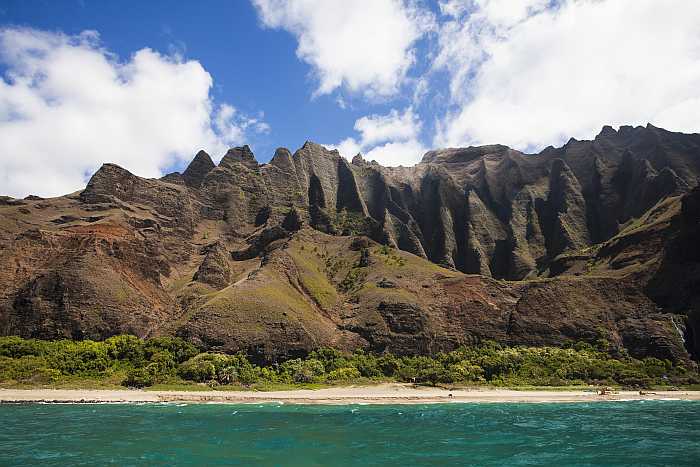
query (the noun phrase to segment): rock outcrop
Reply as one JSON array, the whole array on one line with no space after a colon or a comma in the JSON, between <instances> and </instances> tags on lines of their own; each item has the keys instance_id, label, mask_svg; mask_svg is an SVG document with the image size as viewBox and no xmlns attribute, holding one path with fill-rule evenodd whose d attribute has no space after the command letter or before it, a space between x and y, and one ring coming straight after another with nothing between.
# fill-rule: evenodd
<instances>
[{"instance_id":1,"label":"rock outcrop","mask_svg":"<svg viewBox=\"0 0 700 467\"><path fill-rule=\"evenodd\" d=\"M196 188L200 187L207 174L216 167L208 154L204 151L199 151L182 175L182 178L187 186Z\"/></svg>"},{"instance_id":2,"label":"rock outcrop","mask_svg":"<svg viewBox=\"0 0 700 467\"><path fill-rule=\"evenodd\" d=\"M203 248L204 258L197 271L192 279L219 289L223 288L230 284L231 278L231 269L229 265L229 254L225 247L219 242L216 242Z\"/></svg>"}]
</instances>

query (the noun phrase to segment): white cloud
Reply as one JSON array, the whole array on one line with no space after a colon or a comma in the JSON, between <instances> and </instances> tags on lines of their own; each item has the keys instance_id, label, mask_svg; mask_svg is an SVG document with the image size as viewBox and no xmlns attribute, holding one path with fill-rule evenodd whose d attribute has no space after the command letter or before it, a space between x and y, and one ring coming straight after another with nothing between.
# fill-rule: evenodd
<instances>
[{"instance_id":1,"label":"white cloud","mask_svg":"<svg viewBox=\"0 0 700 467\"><path fill-rule=\"evenodd\" d=\"M128 61L122 62L102 47L97 32L88 31L76 36L25 29L0 29L0 61L6 68L5 78L0 80L0 193L21 196L31 193L47 196L64 194L81 188L89 175L104 162L116 163L142 176L158 177L162 170L175 163L188 161L198 149L203 148L215 155L223 154L228 146L241 142L246 131L263 132L267 130L265 122L242 115L228 104L216 105L209 96L212 78L199 62L161 55L150 49L138 50Z\"/></svg>"},{"instance_id":2,"label":"white cloud","mask_svg":"<svg viewBox=\"0 0 700 467\"><path fill-rule=\"evenodd\" d=\"M266 123L259 119L240 114L234 106L224 103L219 106L214 119L214 127L217 131L217 136L229 146L233 143L238 143L243 142L247 131L252 129L256 133L269 133L271 127Z\"/></svg>"},{"instance_id":3,"label":"white cloud","mask_svg":"<svg viewBox=\"0 0 700 467\"><path fill-rule=\"evenodd\" d=\"M329 94L338 88L344 87L353 92L359 92L370 98L395 94L415 59L414 43L433 27L433 16L409 0L253 0L263 24L268 27L285 29L295 35L298 42L297 57L311 65L319 83L315 95Z\"/></svg>"},{"instance_id":4,"label":"white cloud","mask_svg":"<svg viewBox=\"0 0 700 467\"><path fill-rule=\"evenodd\" d=\"M421 123L410 106L402 114L393 108L387 115L372 115L362 117L355 122L354 129L360 133L359 138L348 138L335 145L329 145L329 147L338 149L341 155L349 159L358 153L363 153L365 160L375 160L385 166L412 165L419 162L426 149L419 141L419 136L421 129Z\"/></svg>"},{"instance_id":5,"label":"white cloud","mask_svg":"<svg viewBox=\"0 0 700 467\"><path fill-rule=\"evenodd\" d=\"M418 163L427 150L418 140L413 139L402 141L391 141L372 148L364 154L365 160L375 160L385 167L407 166L412 166Z\"/></svg>"},{"instance_id":6,"label":"white cloud","mask_svg":"<svg viewBox=\"0 0 700 467\"><path fill-rule=\"evenodd\" d=\"M323 144L330 149L337 149L341 155L347 159L352 159L356 155L362 151L361 143L354 138L350 137L343 140L337 144Z\"/></svg>"},{"instance_id":7,"label":"white cloud","mask_svg":"<svg viewBox=\"0 0 700 467\"><path fill-rule=\"evenodd\" d=\"M488 25L496 29L513 26L532 15L541 12L554 2L550 0L463 0L450 0L440 4L441 11L456 18L471 11L472 13L471 21L484 21Z\"/></svg>"},{"instance_id":8,"label":"white cloud","mask_svg":"<svg viewBox=\"0 0 700 467\"><path fill-rule=\"evenodd\" d=\"M642 124L649 122L672 130L694 132L699 131L698 106L700 98L700 2L663 0L563 0L548 9L551 2L538 0L514 1L484 0L458 2L454 0L440 4L445 20L439 31L439 50L433 69L448 71L453 109L438 123L438 133L434 141L438 147L499 142L523 149L534 149L561 142L569 137L590 138L605 124Z\"/></svg>"},{"instance_id":9,"label":"white cloud","mask_svg":"<svg viewBox=\"0 0 700 467\"><path fill-rule=\"evenodd\" d=\"M374 115L362 117L355 122L354 129L361 133L361 139L363 146L367 146L381 142L391 140L406 140L415 137L420 129L420 124L413 112L412 108L408 108L403 114L399 114L397 110L393 109L386 115Z\"/></svg>"}]
</instances>

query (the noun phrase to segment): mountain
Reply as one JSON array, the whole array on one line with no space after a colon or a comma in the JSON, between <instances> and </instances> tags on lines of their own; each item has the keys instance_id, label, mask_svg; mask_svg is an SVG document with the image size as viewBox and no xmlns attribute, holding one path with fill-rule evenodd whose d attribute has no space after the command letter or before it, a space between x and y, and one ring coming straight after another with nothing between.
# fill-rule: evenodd
<instances>
[{"instance_id":1,"label":"mountain","mask_svg":"<svg viewBox=\"0 0 700 467\"><path fill-rule=\"evenodd\" d=\"M528 155L501 145L431 151L414 167L385 167L357 156L351 161L310 141L294 153L280 147L268 164L259 164L247 146L230 149L217 165L201 150L183 173L171 173L159 179L143 179L114 164L103 164L83 191L52 199L0 197L0 334L45 338L98 339L123 332L144 336L175 334L217 351L244 351L264 361L301 355L320 346L406 353L432 353L488 339L510 344L565 345L584 340L615 353L683 360L700 356L700 254L698 249L700 205L700 135L676 133L650 126L606 128L592 141L571 140L563 146Z\"/></svg>"}]
</instances>

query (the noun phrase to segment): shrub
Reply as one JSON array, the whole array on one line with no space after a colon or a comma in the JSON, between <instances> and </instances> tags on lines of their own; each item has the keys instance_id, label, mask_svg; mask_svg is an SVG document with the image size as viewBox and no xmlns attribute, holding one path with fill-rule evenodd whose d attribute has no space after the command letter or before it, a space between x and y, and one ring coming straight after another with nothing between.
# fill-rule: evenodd
<instances>
[{"instance_id":1,"label":"shrub","mask_svg":"<svg viewBox=\"0 0 700 467\"><path fill-rule=\"evenodd\" d=\"M107 350L107 346L102 342L97 342L89 340L81 341L75 341L61 340L53 343L53 348L49 353L47 358L52 368L56 368L62 373L66 375L98 376L108 368L111 363Z\"/></svg>"},{"instance_id":2,"label":"shrub","mask_svg":"<svg viewBox=\"0 0 700 467\"><path fill-rule=\"evenodd\" d=\"M662 360L655 358L651 357L643 359L643 369L644 373L652 377L661 377L669 373L672 368L671 362L667 360Z\"/></svg>"},{"instance_id":3,"label":"shrub","mask_svg":"<svg viewBox=\"0 0 700 467\"><path fill-rule=\"evenodd\" d=\"M237 383L248 386L261 380L260 374L262 369L259 367L255 367L248 363L246 364L230 365L217 370L216 379L219 384L233 384Z\"/></svg>"},{"instance_id":4,"label":"shrub","mask_svg":"<svg viewBox=\"0 0 700 467\"><path fill-rule=\"evenodd\" d=\"M32 355L25 355L19 358L12 358L0 356L0 381L14 381L22 383L45 384L54 382L60 378L61 374L58 370L47 367L47 362L45 358Z\"/></svg>"},{"instance_id":5,"label":"shrub","mask_svg":"<svg viewBox=\"0 0 700 467\"><path fill-rule=\"evenodd\" d=\"M364 353L363 351L357 351L352 355L351 364L357 368L361 375L361 376L370 378L384 376L379 365L379 361L377 357L373 355Z\"/></svg>"},{"instance_id":6,"label":"shrub","mask_svg":"<svg viewBox=\"0 0 700 467\"><path fill-rule=\"evenodd\" d=\"M138 388L148 387L153 385L155 381L154 377L148 369L144 368L133 368L128 371L126 377L122 383L123 386Z\"/></svg>"},{"instance_id":7,"label":"shrub","mask_svg":"<svg viewBox=\"0 0 700 467\"><path fill-rule=\"evenodd\" d=\"M239 375L236 367L232 366L223 367L220 371L218 375L218 382L225 385L237 383L239 379Z\"/></svg>"},{"instance_id":8,"label":"shrub","mask_svg":"<svg viewBox=\"0 0 700 467\"><path fill-rule=\"evenodd\" d=\"M473 364L468 361L462 361L458 363L450 365L448 369L453 381L470 382L478 382L485 381L483 368Z\"/></svg>"},{"instance_id":9,"label":"shrub","mask_svg":"<svg viewBox=\"0 0 700 467\"><path fill-rule=\"evenodd\" d=\"M206 358L208 354L201 354L180 364L178 371L179 375L184 379L199 382L205 382L213 379L216 375L216 368L210 359Z\"/></svg>"},{"instance_id":10,"label":"shrub","mask_svg":"<svg viewBox=\"0 0 700 467\"><path fill-rule=\"evenodd\" d=\"M300 359L293 359L282 364L281 371L289 377L287 378L296 383L309 383L314 381L319 376L323 375L324 371L323 365L319 360L313 359L304 360Z\"/></svg>"},{"instance_id":11,"label":"shrub","mask_svg":"<svg viewBox=\"0 0 700 467\"><path fill-rule=\"evenodd\" d=\"M255 383L260 380L258 371L260 367L244 366L239 369L238 381L239 383L247 386Z\"/></svg>"},{"instance_id":12,"label":"shrub","mask_svg":"<svg viewBox=\"0 0 700 467\"><path fill-rule=\"evenodd\" d=\"M348 381L362 377L357 368L351 367L345 367L343 368L338 368L328 373L325 380L332 381Z\"/></svg>"},{"instance_id":13,"label":"shrub","mask_svg":"<svg viewBox=\"0 0 700 467\"><path fill-rule=\"evenodd\" d=\"M157 337L146 340L145 347L146 356L149 358L154 354L163 351L169 352L177 363L181 363L196 356L200 353L196 346L178 337Z\"/></svg>"},{"instance_id":14,"label":"shrub","mask_svg":"<svg viewBox=\"0 0 700 467\"><path fill-rule=\"evenodd\" d=\"M401 360L393 355L387 354L383 355L377 359L377 366L382 375L388 377L392 377L397 375L401 366Z\"/></svg>"},{"instance_id":15,"label":"shrub","mask_svg":"<svg viewBox=\"0 0 700 467\"><path fill-rule=\"evenodd\" d=\"M339 350L330 348L322 348L311 353L308 358L320 361L327 372L340 368L345 367L349 365L348 360L343 352Z\"/></svg>"},{"instance_id":16,"label":"shrub","mask_svg":"<svg viewBox=\"0 0 700 467\"><path fill-rule=\"evenodd\" d=\"M201 353L180 364L178 371L181 377L185 379L201 382L213 380L220 384L228 384L239 383L247 385L259 381L259 373L243 354L232 355L228 355L217 353Z\"/></svg>"},{"instance_id":17,"label":"shrub","mask_svg":"<svg viewBox=\"0 0 700 467\"><path fill-rule=\"evenodd\" d=\"M415 378L416 382L427 382L434 386L439 382L444 383L450 383L454 382L452 375L446 370L442 364L428 357L419 357L414 361L416 365L416 374Z\"/></svg>"},{"instance_id":18,"label":"shrub","mask_svg":"<svg viewBox=\"0 0 700 467\"><path fill-rule=\"evenodd\" d=\"M314 379L314 374L312 370L305 366L301 366L298 370L294 372L293 377L293 381L296 383L311 383Z\"/></svg>"},{"instance_id":19,"label":"shrub","mask_svg":"<svg viewBox=\"0 0 700 467\"><path fill-rule=\"evenodd\" d=\"M107 353L111 359L127 362L133 365L142 365L145 358L144 341L133 335L120 335L109 338L104 342L107 347Z\"/></svg>"},{"instance_id":20,"label":"shrub","mask_svg":"<svg viewBox=\"0 0 700 467\"><path fill-rule=\"evenodd\" d=\"M154 371L159 375L170 375L176 369L177 365L175 359L171 353L163 350L156 353L151 356L150 361L151 363L147 366L154 368L153 372Z\"/></svg>"},{"instance_id":21,"label":"shrub","mask_svg":"<svg viewBox=\"0 0 700 467\"><path fill-rule=\"evenodd\" d=\"M24 339L18 336L8 336L6 337L0 337L0 356L3 356L13 358L19 358L25 356L40 356L45 354L46 348L45 342L43 341L32 339Z\"/></svg>"}]
</instances>

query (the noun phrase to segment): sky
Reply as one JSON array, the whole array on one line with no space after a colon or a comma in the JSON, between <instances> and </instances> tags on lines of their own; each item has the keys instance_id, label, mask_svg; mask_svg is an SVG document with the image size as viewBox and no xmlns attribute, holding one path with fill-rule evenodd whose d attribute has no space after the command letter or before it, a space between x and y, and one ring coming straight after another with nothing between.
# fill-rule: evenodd
<instances>
[{"instance_id":1,"label":"sky","mask_svg":"<svg viewBox=\"0 0 700 467\"><path fill-rule=\"evenodd\" d=\"M21 197L28 195L55 196L79 190L103 162L114 162L140 176L155 177L184 168L200 148L218 161L230 146L249 144L260 162L269 161L277 146L297 150L307 139L338 150L347 159L358 153L389 166L416 164L428 149L499 143L530 153L575 138L592 139L604 125L654 125L681 132L700 132L700 0L232 0L226 1L0 0L0 194Z\"/></svg>"}]
</instances>

